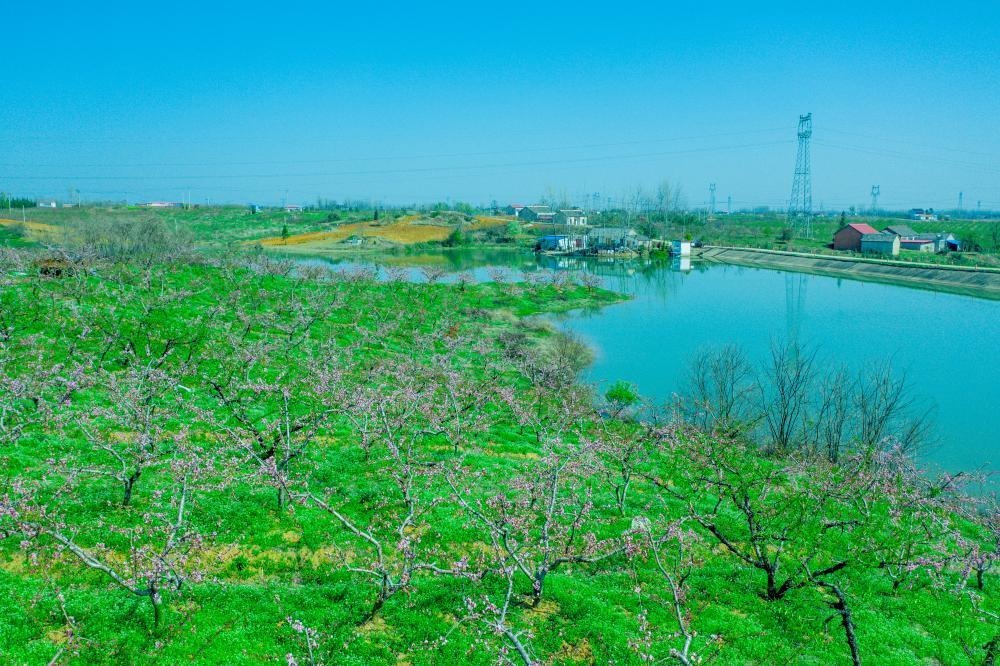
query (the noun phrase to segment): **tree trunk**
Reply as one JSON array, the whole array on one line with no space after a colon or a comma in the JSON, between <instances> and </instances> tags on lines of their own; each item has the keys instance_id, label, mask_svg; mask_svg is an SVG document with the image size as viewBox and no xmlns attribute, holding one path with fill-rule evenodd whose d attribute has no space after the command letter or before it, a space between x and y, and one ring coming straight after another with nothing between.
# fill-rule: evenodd
<instances>
[{"instance_id":1,"label":"tree trunk","mask_svg":"<svg viewBox=\"0 0 1000 666\"><path fill-rule=\"evenodd\" d=\"M382 608L387 600L394 594L395 590L384 583L379 589L377 597L372 606L362 620L360 624L361 626L372 620Z\"/></svg>"},{"instance_id":2,"label":"tree trunk","mask_svg":"<svg viewBox=\"0 0 1000 666\"><path fill-rule=\"evenodd\" d=\"M547 572L546 570L542 569L537 571L533 582L533 589L531 607L533 608L538 606L541 600L544 589L544 582Z\"/></svg>"},{"instance_id":3,"label":"tree trunk","mask_svg":"<svg viewBox=\"0 0 1000 666\"><path fill-rule=\"evenodd\" d=\"M777 587L775 574L774 570L770 568L765 569L767 576L767 589L765 598L770 601L779 600L783 595Z\"/></svg>"},{"instance_id":4,"label":"tree trunk","mask_svg":"<svg viewBox=\"0 0 1000 666\"><path fill-rule=\"evenodd\" d=\"M835 596L836 600L829 605L840 615L841 620L841 624L844 629L846 638L851 654L852 662L853 666L860 666L861 662L859 649L855 632L855 627L853 621L852 613L845 596L838 586L833 584L820 582L819 584L826 588Z\"/></svg>"},{"instance_id":5,"label":"tree trunk","mask_svg":"<svg viewBox=\"0 0 1000 666\"><path fill-rule=\"evenodd\" d=\"M124 492L122 506L129 506L134 486L141 474L141 469L137 469L133 474L124 480Z\"/></svg>"},{"instance_id":6,"label":"tree trunk","mask_svg":"<svg viewBox=\"0 0 1000 666\"><path fill-rule=\"evenodd\" d=\"M153 610L153 624L154 632L159 630L160 627L162 614L161 609L162 602L157 591L154 587L150 592L149 596Z\"/></svg>"},{"instance_id":7,"label":"tree trunk","mask_svg":"<svg viewBox=\"0 0 1000 666\"><path fill-rule=\"evenodd\" d=\"M616 501L620 515L624 517L625 515L625 504L631 480L627 479L622 484L615 487L615 495Z\"/></svg>"}]
</instances>

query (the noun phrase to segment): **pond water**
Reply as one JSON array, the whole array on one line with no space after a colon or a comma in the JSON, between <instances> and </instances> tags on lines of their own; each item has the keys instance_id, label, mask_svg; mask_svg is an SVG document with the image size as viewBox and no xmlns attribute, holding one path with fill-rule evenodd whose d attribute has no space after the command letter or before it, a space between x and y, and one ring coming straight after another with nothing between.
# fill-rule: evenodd
<instances>
[{"instance_id":1,"label":"pond water","mask_svg":"<svg viewBox=\"0 0 1000 666\"><path fill-rule=\"evenodd\" d=\"M437 265L452 271L471 271L477 279L487 280L490 267L502 266L516 271L557 270L588 271L601 277L604 287L632 296L629 301L595 310L572 312L555 318L564 329L576 333L594 349L596 357L586 379L600 383L626 380L635 383L644 396L663 402L683 388L689 360L705 347L736 343L757 363L767 358L771 343L793 337L817 350L819 359L831 367L843 363L854 369L887 360L906 377L920 403L933 410L937 445L926 454L928 463L950 470L1000 469L1000 302L913 288L767 269L696 263L686 270L668 261L568 259L509 252L457 251L428 255L403 255L378 260L410 267L414 279L421 279L420 265ZM355 263L317 258L306 261L350 266Z\"/></svg>"}]
</instances>

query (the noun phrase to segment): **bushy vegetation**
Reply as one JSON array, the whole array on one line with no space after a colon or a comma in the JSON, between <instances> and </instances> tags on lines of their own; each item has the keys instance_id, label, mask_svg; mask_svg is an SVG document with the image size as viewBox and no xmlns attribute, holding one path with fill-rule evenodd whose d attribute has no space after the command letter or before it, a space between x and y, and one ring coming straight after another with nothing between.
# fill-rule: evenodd
<instances>
[{"instance_id":1,"label":"bushy vegetation","mask_svg":"<svg viewBox=\"0 0 1000 666\"><path fill-rule=\"evenodd\" d=\"M612 302L616 296L557 274L537 274L522 282L496 270L489 284L441 284L442 269L427 267L423 284L407 283L395 269L383 283L367 272L329 273L250 254L212 260L179 252L169 236L156 260L136 261L120 251L67 252L56 269L21 251L3 251L0 275L0 652L16 663L560 663L920 663L992 663L998 649L996 581L997 517L990 505L961 495L961 478L932 478L916 471L891 424L872 442L851 436L834 459L807 446L778 447L719 415L703 395L669 410L646 410L630 384L615 384L600 399L576 377L588 360L584 346L524 317L532 313ZM704 373L706 392L732 385L724 370Z\"/></svg>"}]
</instances>

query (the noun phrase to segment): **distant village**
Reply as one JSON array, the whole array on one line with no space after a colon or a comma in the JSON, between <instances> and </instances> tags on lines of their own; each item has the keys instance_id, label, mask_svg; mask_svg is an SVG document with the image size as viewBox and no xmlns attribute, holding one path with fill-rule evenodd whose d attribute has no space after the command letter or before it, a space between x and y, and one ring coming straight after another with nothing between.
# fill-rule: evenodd
<instances>
[{"instance_id":1,"label":"distant village","mask_svg":"<svg viewBox=\"0 0 1000 666\"><path fill-rule=\"evenodd\" d=\"M549 224L567 229L579 228L577 233L559 233L540 236L534 249L539 252L563 254L634 254L651 251L669 251L672 255L690 256L691 244L688 240L668 242L660 239L651 239L628 227L590 227L588 215L582 208L551 209L548 205L528 205L510 204L503 212L526 223L540 225Z\"/></svg>"},{"instance_id":2,"label":"distant village","mask_svg":"<svg viewBox=\"0 0 1000 666\"><path fill-rule=\"evenodd\" d=\"M640 253L645 251L660 250L683 256L690 254L690 243L686 241L667 241L649 238L629 227L590 227L587 212L579 208L552 209L549 205L529 205L511 204L502 211L526 223L538 225L550 224L562 232L539 236L535 249L540 252L563 254L599 254ZM904 223L890 225L880 231L867 223L847 223L834 233L832 246L834 250L889 256L898 256L902 250L927 253L944 253L962 250L961 241L950 231L920 233ZM912 209L909 213L910 220L922 222L937 221L940 217L931 209Z\"/></svg>"}]
</instances>

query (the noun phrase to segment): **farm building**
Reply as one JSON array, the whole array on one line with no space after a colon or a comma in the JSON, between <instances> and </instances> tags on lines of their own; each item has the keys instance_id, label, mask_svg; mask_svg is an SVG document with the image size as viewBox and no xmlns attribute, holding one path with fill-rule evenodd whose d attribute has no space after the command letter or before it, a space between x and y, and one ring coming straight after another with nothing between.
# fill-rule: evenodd
<instances>
[{"instance_id":1,"label":"farm building","mask_svg":"<svg viewBox=\"0 0 1000 666\"><path fill-rule=\"evenodd\" d=\"M562 225L577 226L586 225L588 221L587 214L581 209L560 209L555 216L555 222Z\"/></svg>"},{"instance_id":2,"label":"farm building","mask_svg":"<svg viewBox=\"0 0 1000 666\"><path fill-rule=\"evenodd\" d=\"M521 213L520 218L530 220L528 221L551 222L554 220L556 213L547 206L543 205L531 205L524 208Z\"/></svg>"},{"instance_id":3,"label":"farm building","mask_svg":"<svg viewBox=\"0 0 1000 666\"><path fill-rule=\"evenodd\" d=\"M648 239L639 235L634 229L619 227L598 227L590 230L588 237L589 246L593 249L601 251L635 250L647 243Z\"/></svg>"},{"instance_id":4,"label":"farm building","mask_svg":"<svg viewBox=\"0 0 1000 666\"><path fill-rule=\"evenodd\" d=\"M529 222L549 222L554 219L555 213L548 206L540 205L532 205L523 207L520 213L519 218Z\"/></svg>"},{"instance_id":5,"label":"farm building","mask_svg":"<svg viewBox=\"0 0 1000 666\"><path fill-rule=\"evenodd\" d=\"M948 232L928 233L918 233L907 225L892 225L884 229L882 233L891 233L896 235L900 238L903 249L927 252L947 252L951 247L949 242L955 240L954 235Z\"/></svg>"},{"instance_id":6,"label":"farm building","mask_svg":"<svg viewBox=\"0 0 1000 666\"><path fill-rule=\"evenodd\" d=\"M938 233L918 234L913 237L917 240L929 240L934 242L934 252L945 252L954 249L953 245L956 241L954 234L947 232L942 232Z\"/></svg>"},{"instance_id":7,"label":"farm building","mask_svg":"<svg viewBox=\"0 0 1000 666\"><path fill-rule=\"evenodd\" d=\"M575 251L581 251L587 249L587 237L575 235L548 235L540 237L536 245L536 249L543 252L550 251L564 252Z\"/></svg>"},{"instance_id":8,"label":"farm building","mask_svg":"<svg viewBox=\"0 0 1000 666\"><path fill-rule=\"evenodd\" d=\"M298 212L303 210L303 207L301 205L293 204L287 204L283 207L286 212Z\"/></svg>"},{"instance_id":9,"label":"farm building","mask_svg":"<svg viewBox=\"0 0 1000 666\"><path fill-rule=\"evenodd\" d=\"M938 216L933 209L922 209L916 208L909 211L910 220L923 221L938 221Z\"/></svg>"},{"instance_id":10,"label":"farm building","mask_svg":"<svg viewBox=\"0 0 1000 666\"><path fill-rule=\"evenodd\" d=\"M519 218L521 212L526 206L519 204L509 204L504 210L505 214L514 216Z\"/></svg>"},{"instance_id":11,"label":"farm building","mask_svg":"<svg viewBox=\"0 0 1000 666\"><path fill-rule=\"evenodd\" d=\"M905 250L930 253L934 253L936 250L936 242L932 239L908 238L906 239L900 239L900 247Z\"/></svg>"},{"instance_id":12,"label":"farm building","mask_svg":"<svg viewBox=\"0 0 1000 666\"><path fill-rule=\"evenodd\" d=\"M899 236L889 233L870 233L862 235L860 242L860 250L865 253L874 253L892 256L896 256L899 254L901 243Z\"/></svg>"},{"instance_id":13,"label":"farm building","mask_svg":"<svg viewBox=\"0 0 1000 666\"><path fill-rule=\"evenodd\" d=\"M878 235L878 231L869 225L864 223L852 223L845 226L840 229L834 234L833 241L833 246L835 250L842 250L861 251L861 240L863 235L870 234Z\"/></svg>"},{"instance_id":14,"label":"farm building","mask_svg":"<svg viewBox=\"0 0 1000 666\"><path fill-rule=\"evenodd\" d=\"M901 224L899 225L891 225L885 228L881 233L890 233L898 236L901 238L913 238L917 236L917 232L907 225Z\"/></svg>"}]
</instances>

